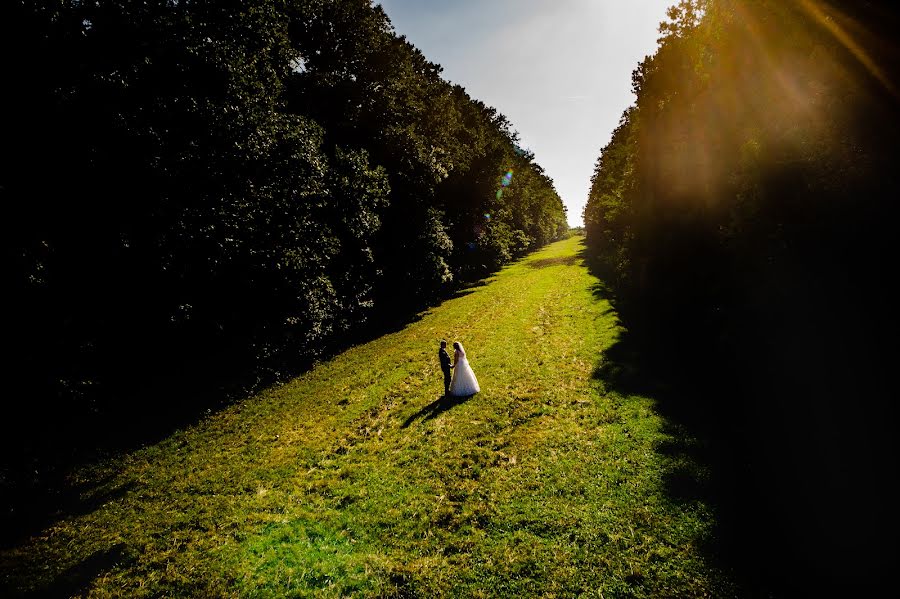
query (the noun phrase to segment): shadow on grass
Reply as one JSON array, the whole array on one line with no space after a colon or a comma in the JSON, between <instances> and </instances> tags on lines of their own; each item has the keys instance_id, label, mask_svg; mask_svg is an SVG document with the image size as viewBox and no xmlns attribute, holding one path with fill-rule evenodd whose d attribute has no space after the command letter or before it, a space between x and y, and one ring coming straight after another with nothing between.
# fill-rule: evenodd
<instances>
[{"instance_id":1,"label":"shadow on grass","mask_svg":"<svg viewBox=\"0 0 900 599\"><path fill-rule=\"evenodd\" d=\"M44 489L46 494L29 497L29 503L20 503L10 515L5 525L3 535L0 539L0 549L9 548L23 541L35 531L42 530L60 520L89 514L109 503L125 496L135 485L134 481L112 488L103 488L114 476L110 475L91 483L65 487L61 485Z\"/></svg>"},{"instance_id":2,"label":"shadow on grass","mask_svg":"<svg viewBox=\"0 0 900 599\"><path fill-rule=\"evenodd\" d=\"M669 439L655 447L670 465L663 484L669 501L679 506L699 501L712 508L715 520L711 536L698 544L710 564L733 574L743 597L820 597L881 596L898 555L894 540L896 529L896 449L892 433L896 405L887 400L888 378L873 367L875 348L843 312L827 311L830 299L817 306L813 290L767 306L762 319L737 323L744 328L724 328L698 312L674 314L626 306L626 316L606 287L598 283L594 294L615 304L625 327L615 343L604 351L593 377L623 396L639 395L655 399L657 412L664 418ZM730 331L729 337L715 335L722 330ZM771 316L788 315L781 321Z\"/></svg>"},{"instance_id":3,"label":"shadow on grass","mask_svg":"<svg viewBox=\"0 0 900 599\"><path fill-rule=\"evenodd\" d=\"M582 256L561 256L563 257L548 258L529 261L525 263L532 269L541 269L556 266L566 266L578 264L582 260Z\"/></svg>"},{"instance_id":4,"label":"shadow on grass","mask_svg":"<svg viewBox=\"0 0 900 599\"><path fill-rule=\"evenodd\" d=\"M480 288L484 287L493 281L495 277L489 276L468 284L463 285L457 289L448 297L444 301L470 295Z\"/></svg>"},{"instance_id":5,"label":"shadow on grass","mask_svg":"<svg viewBox=\"0 0 900 599\"><path fill-rule=\"evenodd\" d=\"M97 577L119 565L128 564L134 561L135 557L125 544L118 544L108 549L97 551L78 563L66 569L55 576L51 582L30 592L21 592L13 590L4 590L4 596L26 599L53 598L77 596L83 594Z\"/></svg>"},{"instance_id":6,"label":"shadow on grass","mask_svg":"<svg viewBox=\"0 0 900 599\"><path fill-rule=\"evenodd\" d=\"M625 330L613 345L605 351L593 375L608 388L624 396L637 395L652 398L656 403L656 411L665 419L664 432L668 438L654 447L656 453L664 457L666 470L662 484L669 502L683 507L700 501L712 509L715 521L711 536L691 541L702 551L708 563L726 572L733 572L745 596L756 597L767 596L767 581L760 580L761 569L775 548L757 540L746 544L752 523L758 520L757 508L751 495L742 495L742 490L735 487L735 469L740 461L731 452L733 448L722 438L728 436L728 426L719 421L715 409L710 407L710 399L698 385L691 387L685 379L673 381L666 369L641 352L642 340Z\"/></svg>"},{"instance_id":7,"label":"shadow on grass","mask_svg":"<svg viewBox=\"0 0 900 599\"><path fill-rule=\"evenodd\" d=\"M73 486L69 474L85 465L102 461L159 441L178 429L189 426L275 380L271 372L262 369L228 373L198 362L195 372L190 376L175 372L148 377L141 387L128 394L116 393L116 398L94 410L83 412L68 410L63 406L37 411L30 417L18 417L22 421L39 423L35 430L16 431L2 439L4 453L0 465L0 547L9 547L63 519L87 514L126 493L129 487L103 491L111 476ZM199 380L205 373L211 377L205 381Z\"/></svg>"},{"instance_id":8,"label":"shadow on grass","mask_svg":"<svg viewBox=\"0 0 900 599\"><path fill-rule=\"evenodd\" d=\"M441 395L437 399L406 419L401 428L408 428L412 423L421 418L423 422L434 419L449 410L471 399L475 395L463 396Z\"/></svg>"}]
</instances>

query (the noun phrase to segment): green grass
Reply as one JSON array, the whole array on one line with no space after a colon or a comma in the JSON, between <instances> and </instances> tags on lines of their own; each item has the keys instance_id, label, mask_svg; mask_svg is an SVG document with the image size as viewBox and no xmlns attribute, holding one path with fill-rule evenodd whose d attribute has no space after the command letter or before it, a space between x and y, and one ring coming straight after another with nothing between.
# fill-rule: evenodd
<instances>
[{"instance_id":1,"label":"green grass","mask_svg":"<svg viewBox=\"0 0 900 599\"><path fill-rule=\"evenodd\" d=\"M22 545L0 552L5 587L20 592L63 588L89 596L337 597L341 596L506 597L702 597L734 594L727 578L708 564L701 551L715 524L710 508L697 500L672 500L664 489L666 476L676 465L658 449L674 439L650 398L617 394L591 375L621 331L611 306L592 292L597 283L576 256L582 237L557 243L501 271L486 284L440 305L403 330L349 350L291 382L252 397L156 445L79 473L73 483L100 482L91 493L109 493L109 500L90 513L65 518ZM443 386L436 353L440 337L463 342L483 391L465 402L436 404Z\"/></svg>"}]
</instances>

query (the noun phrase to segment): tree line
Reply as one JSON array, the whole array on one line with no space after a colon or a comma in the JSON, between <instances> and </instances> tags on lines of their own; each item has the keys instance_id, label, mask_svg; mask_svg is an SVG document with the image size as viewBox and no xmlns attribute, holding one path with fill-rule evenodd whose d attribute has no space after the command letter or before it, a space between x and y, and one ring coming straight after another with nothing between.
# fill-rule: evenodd
<instances>
[{"instance_id":1,"label":"tree line","mask_svg":"<svg viewBox=\"0 0 900 599\"><path fill-rule=\"evenodd\" d=\"M2 7L8 126L3 133L8 152L0 172L0 194L4 207L4 278L8 308L7 346L13 349L7 380L16 391L7 401L24 415L6 420L5 438L45 446L61 431L124 409L129 414L165 412L175 400L169 394L181 379L225 375L250 363L305 364L347 342L367 324L409 314L568 231L565 210L551 182L503 115L441 78L441 69L395 31L382 8L364 0L13 0Z\"/></svg>"},{"instance_id":2,"label":"tree line","mask_svg":"<svg viewBox=\"0 0 900 599\"><path fill-rule=\"evenodd\" d=\"M623 315L636 353L665 380L673 411L730 452L720 466L736 508L730 519L744 568L795 591L863 589L879 580L893 553L878 530L897 526L884 493L897 478L890 457L897 412L890 374L897 330L892 286L897 208L900 117L900 52L894 40L900 18L890 3L825 0L684 0L673 6L661 28L660 48L633 72L634 105L627 110L596 164L584 217L590 259L609 285Z\"/></svg>"}]
</instances>

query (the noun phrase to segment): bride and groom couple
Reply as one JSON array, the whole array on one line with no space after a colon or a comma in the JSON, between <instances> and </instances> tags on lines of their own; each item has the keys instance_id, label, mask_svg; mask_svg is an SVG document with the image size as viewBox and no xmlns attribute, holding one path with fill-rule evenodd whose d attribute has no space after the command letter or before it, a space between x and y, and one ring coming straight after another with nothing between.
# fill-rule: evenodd
<instances>
[{"instance_id":1,"label":"bride and groom couple","mask_svg":"<svg viewBox=\"0 0 900 599\"><path fill-rule=\"evenodd\" d=\"M478 382L472 369L468 362L464 348L459 342L453 342L454 356L452 362L447 350L447 340L441 340L438 354L444 377L445 396L467 397L478 393L480 389Z\"/></svg>"}]
</instances>

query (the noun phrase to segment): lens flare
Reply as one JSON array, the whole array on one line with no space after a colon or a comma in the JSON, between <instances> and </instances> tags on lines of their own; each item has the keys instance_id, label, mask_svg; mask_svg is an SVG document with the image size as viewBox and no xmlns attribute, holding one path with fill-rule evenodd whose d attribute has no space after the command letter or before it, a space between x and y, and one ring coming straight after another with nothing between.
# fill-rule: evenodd
<instances>
[{"instance_id":1,"label":"lens flare","mask_svg":"<svg viewBox=\"0 0 900 599\"><path fill-rule=\"evenodd\" d=\"M690 103L646 107L667 124L657 129L654 145L679 149L660 156L649 169L669 186L671 201L717 203L728 196L733 176L729 161L720 160L719 151L734 152L735 158L754 165L776 159L793 148L813 144L838 148L847 144L837 134L839 122L852 117L833 112L831 92L852 86L866 94L865 82L870 78L893 96L900 97L897 83L890 78L886 60L881 63L882 48L889 57L890 43L838 8L839 4L822 0L799 0L785 4L774 14L775 2L726 2L717 9L721 22L729 27L728 37L709 42L724 59L712 62L704 76L718 83L691 98ZM799 25L790 37L777 25L783 21ZM847 51L834 54L822 44L829 41L824 34L834 40L833 48ZM801 38L813 42L814 53L802 49ZM759 123L758 127L747 131L741 123Z\"/></svg>"},{"instance_id":2,"label":"lens flare","mask_svg":"<svg viewBox=\"0 0 900 599\"><path fill-rule=\"evenodd\" d=\"M500 183L500 188L496 192L496 199L501 201L504 191L504 189L510 186L513 176L513 169L509 169L501 178ZM491 220L491 215L488 211L483 214L485 223L489 223ZM480 227L476 227L476 235L480 235L484 232L478 229Z\"/></svg>"},{"instance_id":3,"label":"lens flare","mask_svg":"<svg viewBox=\"0 0 900 599\"><path fill-rule=\"evenodd\" d=\"M900 96L900 92L884 71L868 52L860 40L865 32L859 25L833 7L829 6L820 0L800 0L799 4L813 20L823 27L858 60L860 64L892 94L896 97Z\"/></svg>"}]
</instances>

